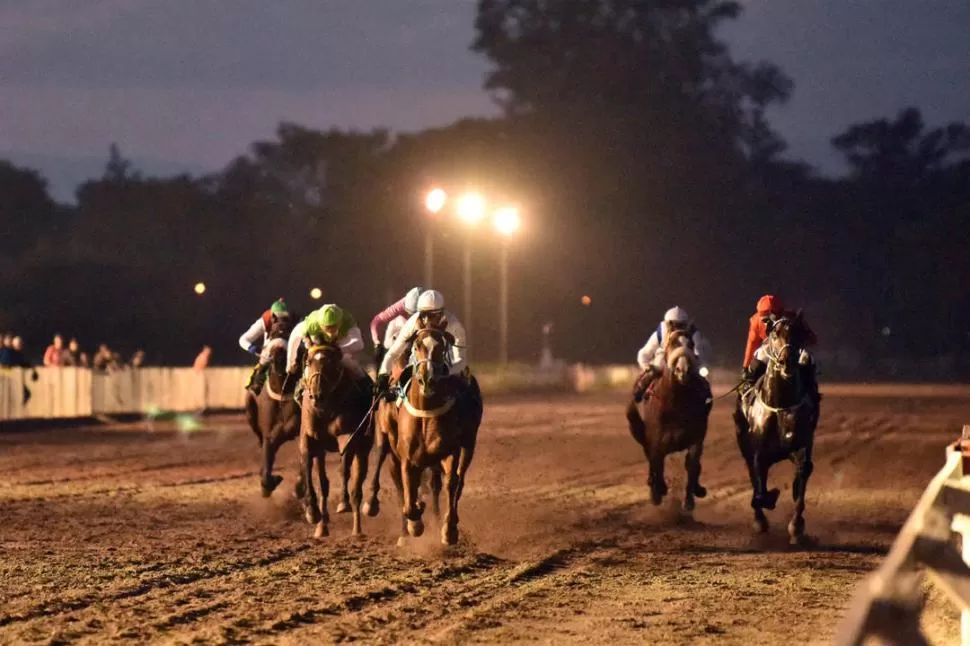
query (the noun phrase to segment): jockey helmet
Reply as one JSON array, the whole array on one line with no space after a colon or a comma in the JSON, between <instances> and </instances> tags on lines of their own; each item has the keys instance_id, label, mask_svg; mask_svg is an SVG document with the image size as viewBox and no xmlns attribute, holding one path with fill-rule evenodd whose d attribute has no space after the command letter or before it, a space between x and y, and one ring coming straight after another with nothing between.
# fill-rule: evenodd
<instances>
[{"instance_id":1,"label":"jockey helmet","mask_svg":"<svg viewBox=\"0 0 970 646\"><path fill-rule=\"evenodd\" d=\"M678 306L674 306L665 313L664 318L664 322L674 324L685 324L690 320L687 312Z\"/></svg>"},{"instance_id":2,"label":"jockey helmet","mask_svg":"<svg viewBox=\"0 0 970 646\"><path fill-rule=\"evenodd\" d=\"M287 306L283 298L281 297L273 303L270 309L271 313L276 316L284 316L289 315L289 311Z\"/></svg>"},{"instance_id":3,"label":"jockey helmet","mask_svg":"<svg viewBox=\"0 0 970 646\"><path fill-rule=\"evenodd\" d=\"M343 312L341 308L336 305L329 304L322 307L321 309L320 316L320 325L323 327L328 327L338 325L341 323L343 316Z\"/></svg>"},{"instance_id":4,"label":"jockey helmet","mask_svg":"<svg viewBox=\"0 0 970 646\"><path fill-rule=\"evenodd\" d=\"M445 300L443 295L439 292L435 290L427 290L420 295L417 305L417 309L419 313L441 311L445 308Z\"/></svg>"},{"instance_id":5,"label":"jockey helmet","mask_svg":"<svg viewBox=\"0 0 970 646\"><path fill-rule=\"evenodd\" d=\"M410 316L417 312L418 308L418 301L420 296L424 290L421 286L417 286L408 291L404 299L404 308L407 315Z\"/></svg>"},{"instance_id":6,"label":"jockey helmet","mask_svg":"<svg viewBox=\"0 0 970 646\"><path fill-rule=\"evenodd\" d=\"M780 314L784 309L781 300L777 297L770 294L766 294L759 299L756 306L756 313L760 315L766 315L771 313Z\"/></svg>"}]
</instances>

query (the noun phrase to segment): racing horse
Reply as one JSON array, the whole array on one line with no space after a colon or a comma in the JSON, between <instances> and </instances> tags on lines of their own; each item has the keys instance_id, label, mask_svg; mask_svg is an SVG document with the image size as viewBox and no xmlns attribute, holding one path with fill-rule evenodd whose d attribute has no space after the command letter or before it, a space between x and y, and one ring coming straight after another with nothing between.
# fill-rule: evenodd
<instances>
[{"instance_id":1,"label":"racing horse","mask_svg":"<svg viewBox=\"0 0 970 646\"><path fill-rule=\"evenodd\" d=\"M327 507L329 488L325 461L327 453L342 453L340 460L341 473L350 496L350 510L353 515L353 535L361 535L361 506L369 456L373 442L372 436L360 430L369 414L371 393L361 393L353 376L341 362L342 351L332 344L312 345L306 352L304 375L305 385L302 396L299 450L303 475L305 482L303 501L304 512L308 523L315 526L315 537L320 538L329 535L329 515ZM320 490L320 500L318 500L312 478L315 461Z\"/></svg>"},{"instance_id":2,"label":"racing horse","mask_svg":"<svg viewBox=\"0 0 970 646\"><path fill-rule=\"evenodd\" d=\"M286 342L293 325L288 317L275 319L270 330L265 351L271 356L267 368L269 372L266 383L257 397L247 390L245 408L247 421L258 439L262 452L262 462L260 472L261 489L263 497L269 497L282 481L282 476L273 474L273 468L278 450L285 442L293 440L299 436L300 424L299 408L290 387L284 388L285 380ZM296 484L297 496L301 495L304 480L301 473Z\"/></svg>"},{"instance_id":3,"label":"racing horse","mask_svg":"<svg viewBox=\"0 0 970 646\"><path fill-rule=\"evenodd\" d=\"M459 503L468 470L473 458L483 411L481 396L477 381L473 378L465 385L461 376L450 376L446 358L455 342L454 337L448 333L432 328L420 328L409 341L414 361L410 383L404 383L404 391L400 401L382 401L378 410L377 423L378 435L385 435L380 441L379 466L385 457L390 456L392 477L399 496L402 512L400 545L405 545L408 536L419 537L424 533L423 513L426 505L417 498L422 472L430 469L433 501L436 509L438 496L443 486L446 493L447 505L441 529L441 543L452 546L458 541ZM376 501L377 486L373 490L371 504ZM380 476L375 472L375 483Z\"/></svg>"},{"instance_id":4,"label":"racing horse","mask_svg":"<svg viewBox=\"0 0 970 646\"><path fill-rule=\"evenodd\" d=\"M766 488L770 466L784 459L792 460L795 467L792 493L795 504L794 514L788 525L788 531L792 544L798 544L804 536L805 521L803 517L807 484L813 469L812 452L819 411L811 395L801 358L805 334L800 311L792 318L766 319L767 338L759 352L766 364L766 372L756 385L743 394L739 394L734 415L738 445L747 467L753 490L751 505L754 511L756 530L766 533L769 525L764 509L774 510L780 490Z\"/></svg>"},{"instance_id":5,"label":"racing horse","mask_svg":"<svg viewBox=\"0 0 970 646\"><path fill-rule=\"evenodd\" d=\"M659 505L668 491L664 476L664 462L668 454L686 450L685 464L687 475L684 510L693 511L696 499L706 497L706 489L700 484L701 460L712 402L708 382L700 375L697 358L691 346L691 333L677 330L670 333L665 346L666 367L640 402L631 401L627 408L626 414L631 434L640 445L649 464L649 483L652 504Z\"/></svg>"}]
</instances>

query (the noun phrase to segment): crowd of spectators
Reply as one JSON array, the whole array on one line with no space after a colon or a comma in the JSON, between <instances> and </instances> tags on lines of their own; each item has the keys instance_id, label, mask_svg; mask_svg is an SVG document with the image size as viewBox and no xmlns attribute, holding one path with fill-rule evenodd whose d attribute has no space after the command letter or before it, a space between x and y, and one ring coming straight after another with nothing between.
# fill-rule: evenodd
<instances>
[{"instance_id":1,"label":"crowd of spectators","mask_svg":"<svg viewBox=\"0 0 970 646\"><path fill-rule=\"evenodd\" d=\"M65 347L63 336L57 333L43 354L41 364L46 367L84 367L99 372L110 372L130 368L139 368L144 364L145 354L141 348L135 352L128 362L124 361L119 353L111 350L106 344L101 344L93 356L81 350L78 340L72 337ZM0 367L18 367L29 368L33 365L24 352L22 338L9 333L0 336Z\"/></svg>"}]
</instances>

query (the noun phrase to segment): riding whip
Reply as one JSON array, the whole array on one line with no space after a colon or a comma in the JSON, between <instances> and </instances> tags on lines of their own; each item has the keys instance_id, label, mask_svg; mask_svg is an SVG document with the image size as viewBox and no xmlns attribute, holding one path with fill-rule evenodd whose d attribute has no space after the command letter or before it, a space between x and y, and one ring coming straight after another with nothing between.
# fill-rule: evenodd
<instances>
[{"instance_id":1,"label":"riding whip","mask_svg":"<svg viewBox=\"0 0 970 646\"><path fill-rule=\"evenodd\" d=\"M383 393L375 397L368 411L362 421L349 437L347 442L340 451L340 455L342 458L347 449L350 445L359 431L363 428L371 417L377 405L383 397Z\"/></svg>"}]
</instances>

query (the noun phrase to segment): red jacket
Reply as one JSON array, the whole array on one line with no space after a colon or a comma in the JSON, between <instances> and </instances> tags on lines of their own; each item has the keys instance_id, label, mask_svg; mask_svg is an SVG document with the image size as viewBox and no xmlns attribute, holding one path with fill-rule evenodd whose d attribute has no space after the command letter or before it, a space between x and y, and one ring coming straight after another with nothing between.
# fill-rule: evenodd
<instances>
[{"instance_id":1,"label":"red jacket","mask_svg":"<svg viewBox=\"0 0 970 646\"><path fill-rule=\"evenodd\" d=\"M749 330L743 363L744 368L748 367L755 353L768 336L764 318L770 314L792 318L797 314L783 307L779 299L773 296L767 295L760 299L757 305L756 312L749 320ZM817 338L803 317L802 321L806 335L805 340L805 345L809 346L817 343Z\"/></svg>"}]
</instances>

